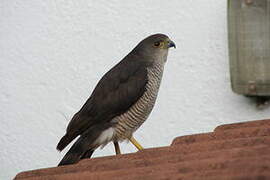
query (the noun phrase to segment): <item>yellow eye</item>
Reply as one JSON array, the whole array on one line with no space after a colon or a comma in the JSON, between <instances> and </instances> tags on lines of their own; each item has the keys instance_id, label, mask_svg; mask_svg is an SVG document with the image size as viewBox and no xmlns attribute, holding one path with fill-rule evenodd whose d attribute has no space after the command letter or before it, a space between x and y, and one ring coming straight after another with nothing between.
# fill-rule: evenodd
<instances>
[{"instance_id":1,"label":"yellow eye","mask_svg":"<svg viewBox=\"0 0 270 180\"><path fill-rule=\"evenodd\" d=\"M160 42L155 42L154 45L155 47L159 47L160 46Z\"/></svg>"}]
</instances>

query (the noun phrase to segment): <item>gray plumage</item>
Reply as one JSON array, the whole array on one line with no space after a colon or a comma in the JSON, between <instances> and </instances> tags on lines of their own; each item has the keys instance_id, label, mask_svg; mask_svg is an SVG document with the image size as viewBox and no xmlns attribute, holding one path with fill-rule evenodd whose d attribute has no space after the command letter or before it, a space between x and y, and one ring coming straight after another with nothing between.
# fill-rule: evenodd
<instances>
[{"instance_id":1,"label":"gray plumage","mask_svg":"<svg viewBox=\"0 0 270 180\"><path fill-rule=\"evenodd\" d=\"M168 52L168 48L175 46L173 42L165 35L161 34L155 34L143 40L121 61L102 77L90 97L79 111L74 116L68 125L66 133L57 145L57 149L61 151L74 139L78 136L80 136L58 165L63 165L75 163L84 158L91 156L94 150L100 146L104 146L111 141L117 142L130 138L135 131L139 128L149 115L155 103L162 77L164 65L166 61Z\"/></svg>"}]
</instances>

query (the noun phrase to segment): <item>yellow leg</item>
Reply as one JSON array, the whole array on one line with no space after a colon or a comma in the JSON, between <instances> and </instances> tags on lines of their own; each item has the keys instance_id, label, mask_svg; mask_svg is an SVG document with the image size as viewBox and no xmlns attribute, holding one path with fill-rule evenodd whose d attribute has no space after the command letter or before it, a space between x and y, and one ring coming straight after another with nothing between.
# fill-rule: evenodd
<instances>
[{"instance_id":1,"label":"yellow leg","mask_svg":"<svg viewBox=\"0 0 270 180\"><path fill-rule=\"evenodd\" d=\"M117 142L118 141L114 142L115 151L116 155L121 154L119 143Z\"/></svg>"},{"instance_id":2,"label":"yellow leg","mask_svg":"<svg viewBox=\"0 0 270 180\"><path fill-rule=\"evenodd\" d=\"M143 150L143 147L136 141L134 137L132 137L129 139L132 144L139 150Z\"/></svg>"}]
</instances>

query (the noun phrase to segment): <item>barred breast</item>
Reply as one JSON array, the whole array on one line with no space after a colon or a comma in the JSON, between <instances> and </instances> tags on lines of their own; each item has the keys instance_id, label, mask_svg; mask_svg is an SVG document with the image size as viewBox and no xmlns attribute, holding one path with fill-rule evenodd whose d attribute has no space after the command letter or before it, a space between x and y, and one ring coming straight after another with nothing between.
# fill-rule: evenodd
<instances>
[{"instance_id":1,"label":"barred breast","mask_svg":"<svg viewBox=\"0 0 270 180\"><path fill-rule=\"evenodd\" d=\"M116 122L116 124L114 128L114 132L113 139L117 141L120 141L131 137L133 132L137 130L147 118L152 110L156 100L158 92L162 77L164 65L164 62L160 62L147 69L148 73L148 82L146 86L146 90L144 94L142 96L128 111L121 115L114 118L112 122Z\"/></svg>"}]
</instances>

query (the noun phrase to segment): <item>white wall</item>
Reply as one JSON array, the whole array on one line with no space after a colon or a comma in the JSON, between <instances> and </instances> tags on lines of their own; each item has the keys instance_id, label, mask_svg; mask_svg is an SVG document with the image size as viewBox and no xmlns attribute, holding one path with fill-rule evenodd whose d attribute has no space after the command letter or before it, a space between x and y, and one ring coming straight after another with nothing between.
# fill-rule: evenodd
<instances>
[{"instance_id":1,"label":"white wall","mask_svg":"<svg viewBox=\"0 0 270 180\"><path fill-rule=\"evenodd\" d=\"M136 132L135 136L146 148L169 145L174 137L189 134L212 131L216 126L222 124L270 117L270 109L261 111L257 110L252 102L231 92L228 64L226 13L226 0L168 1L160 0L142 1L110 0L94 1L87 0L59 1L30 0L26 1L2 0L0 4L0 100L0 116L1 120L0 137L0 179L9 179L15 176L18 172L33 169L55 166L64 154L56 151L55 147L60 138L64 134L67 123L72 116L82 105L88 97L102 75L125 56L139 41L150 34L160 32L165 33L177 43L177 48L170 51L157 103L150 117L144 125ZM113 145L109 145L103 149L95 152L94 156L114 155ZM122 143L122 152L127 153L137 151L130 144Z\"/></svg>"}]
</instances>

